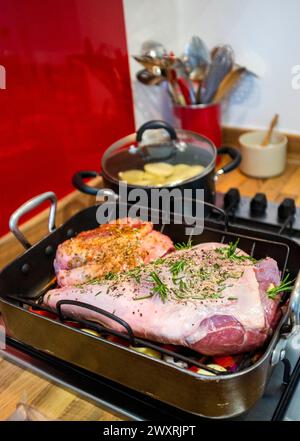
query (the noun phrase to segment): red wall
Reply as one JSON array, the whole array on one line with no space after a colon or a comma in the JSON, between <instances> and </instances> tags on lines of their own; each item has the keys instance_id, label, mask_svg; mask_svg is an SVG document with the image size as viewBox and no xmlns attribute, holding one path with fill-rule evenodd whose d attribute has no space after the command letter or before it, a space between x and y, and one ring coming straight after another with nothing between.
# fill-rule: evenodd
<instances>
[{"instance_id":1,"label":"red wall","mask_svg":"<svg viewBox=\"0 0 300 441\"><path fill-rule=\"evenodd\" d=\"M100 169L100 156L104 149L117 139L134 131L134 124L122 0L0 0L0 64L6 68L6 89L0 91L0 234L6 233L9 215L22 203L33 196L47 190L53 190L60 197L71 191L71 175L78 169Z\"/></svg>"}]
</instances>

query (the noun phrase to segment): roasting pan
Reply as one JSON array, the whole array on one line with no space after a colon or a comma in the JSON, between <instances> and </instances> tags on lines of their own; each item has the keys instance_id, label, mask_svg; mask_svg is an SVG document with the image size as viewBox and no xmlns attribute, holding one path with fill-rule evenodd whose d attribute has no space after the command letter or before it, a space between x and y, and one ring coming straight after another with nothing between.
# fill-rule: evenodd
<instances>
[{"instance_id":1,"label":"roasting pan","mask_svg":"<svg viewBox=\"0 0 300 441\"><path fill-rule=\"evenodd\" d=\"M117 343L92 335L68 325L61 314L61 320L51 319L37 314L25 308L24 304L32 302L46 292L54 277L53 262L57 246L62 242L84 230L97 227L96 214L98 205L84 209L75 215L59 228L55 228L56 197L54 193L47 192L32 199L15 212L10 221L10 227L27 250L0 272L0 308L6 327L8 336L34 348L114 381L166 403L196 415L209 418L230 418L241 414L250 409L263 394L268 380L273 368L285 355L285 347L289 338L299 331L300 277L298 277L300 257L300 246L289 238L242 228L233 227L222 221L207 218L202 235L193 236L193 244L210 241L215 241L227 243L240 238L240 247L256 258L270 256L276 260L283 274L289 272L296 280L293 292L282 307L283 316L261 357L256 363L235 373L212 376L200 375L188 370L145 355ZM49 234L35 245L31 246L18 228L18 221L20 217L48 199L52 200L49 218ZM171 224L167 225L159 224L155 227L167 234L176 242L187 241L184 225ZM127 329L124 338L131 339L132 344L140 343Z\"/></svg>"}]
</instances>

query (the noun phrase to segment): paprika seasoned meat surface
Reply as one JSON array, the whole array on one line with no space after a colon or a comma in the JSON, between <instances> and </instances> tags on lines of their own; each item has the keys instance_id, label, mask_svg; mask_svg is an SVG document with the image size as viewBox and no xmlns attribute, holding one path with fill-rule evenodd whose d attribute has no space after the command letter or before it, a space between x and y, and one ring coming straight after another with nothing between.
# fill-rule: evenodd
<instances>
[{"instance_id":1,"label":"paprika seasoned meat surface","mask_svg":"<svg viewBox=\"0 0 300 441\"><path fill-rule=\"evenodd\" d=\"M173 243L169 237L153 229L153 223L130 218L124 218L102 225L95 229L83 232L59 245L54 263L57 279L59 286L70 286L85 283L97 277L101 277L110 272L117 272L129 270L139 265L144 264L163 256L174 249Z\"/></svg>"},{"instance_id":2,"label":"paprika seasoned meat surface","mask_svg":"<svg viewBox=\"0 0 300 441\"><path fill-rule=\"evenodd\" d=\"M165 257L123 273L112 273L101 279L96 279L91 283L76 287L66 287L49 291L44 298L44 302L54 310L59 300L76 300L93 305L110 312L126 321L131 327L136 336L159 342L185 346L203 354L212 355L235 354L253 350L261 346L272 332L280 316L280 293L275 289L280 283L280 273L276 262L271 257L256 261L236 247L215 243L204 243L191 248L177 251ZM95 312L78 306L65 305L61 308L70 317L87 319L101 323L112 329L123 332L124 330L118 323Z\"/></svg>"}]
</instances>

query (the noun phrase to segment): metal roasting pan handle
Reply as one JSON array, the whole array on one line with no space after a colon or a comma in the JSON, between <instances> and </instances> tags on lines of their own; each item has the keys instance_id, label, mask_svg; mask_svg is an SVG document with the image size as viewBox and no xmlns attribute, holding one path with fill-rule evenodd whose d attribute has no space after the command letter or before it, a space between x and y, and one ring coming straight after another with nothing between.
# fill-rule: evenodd
<instances>
[{"instance_id":1,"label":"metal roasting pan handle","mask_svg":"<svg viewBox=\"0 0 300 441\"><path fill-rule=\"evenodd\" d=\"M45 201L50 200L51 202L49 217L48 222L48 228L50 233L56 229L55 225L55 221L57 204L57 199L56 194L50 191L39 195L31 199L18 208L11 216L9 220L9 226L10 230L24 247L25 249L29 249L32 246L22 233L19 228L19 222L20 218L45 202Z\"/></svg>"},{"instance_id":2,"label":"metal roasting pan handle","mask_svg":"<svg viewBox=\"0 0 300 441\"><path fill-rule=\"evenodd\" d=\"M288 340L300 332L300 272L299 272L290 298L288 316L291 327L291 331L286 333L282 333L273 351L271 359L271 365L274 366L281 360L285 359L285 350Z\"/></svg>"},{"instance_id":3,"label":"metal roasting pan handle","mask_svg":"<svg viewBox=\"0 0 300 441\"><path fill-rule=\"evenodd\" d=\"M296 334L300 331L300 273L299 271L291 296L289 309L290 307L290 318L292 326L292 329L290 335L289 333L289 337Z\"/></svg>"}]
</instances>

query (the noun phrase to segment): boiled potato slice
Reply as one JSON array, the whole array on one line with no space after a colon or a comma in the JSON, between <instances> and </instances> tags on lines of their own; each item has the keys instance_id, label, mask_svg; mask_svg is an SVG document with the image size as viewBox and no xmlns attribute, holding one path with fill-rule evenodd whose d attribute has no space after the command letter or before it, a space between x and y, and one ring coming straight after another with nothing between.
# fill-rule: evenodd
<instances>
[{"instance_id":1,"label":"boiled potato slice","mask_svg":"<svg viewBox=\"0 0 300 441\"><path fill-rule=\"evenodd\" d=\"M123 172L119 172L119 176L122 181L125 181L130 183L134 183L134 181L143 179L144 173L144 171L143 170L133 169L132 170L128 170Z\"/></svg>"},{"instance_id":2,"label":"boiled potato slice","mask_svg":"<svg viewBox=\"0 0 300 441\"><path fill-rule=\"evenodd\" d=\"M156 163L151 163L147 164L144 166L144 170L149 173L162 177L167 177L171 175L173 171L173 166L170 164L162 162L158 162Z\"/></svg>"},{"instance_id":3,"label":"boiled potato slice","mask_svg":"<svg viewBox=\"0 0 300 441\"><path fill-rule=\"evenodd\" d=\"M165 185L178 184L197 175L203 171L204 167L200 165L177 164L173 166L167 163L161 162L151 163L144 166L145 171L136 169L119 172L119 176L121 180L133 185L146 186L155 186L159 187Z\"/></svg>"},{"instance_id":4,"label":"boiled potato slice","mask_svg":"<svg viewBox=\"0 0 300 441\"><path fill-rule=\"evenodd\" d=\"M190 165L181 163L182 164L177 164L173 166L173 171L174 173L177 172L186 170L190 168Z\"/></svg>"},{"instance_id":5,"label":"boiled potato slice","mask_svg":"<svg viewBox=\"0 0 300 441\"><path fill-rule=\"evenodd\" d=\"M178 184L182 182L186 179L185 176L172 174L172 175L165 179L165 184L168 185L173 185Z\"/></svg>"},{"instance_id":6,"label":"boiled potato slice","mask_svg":"<svg viewBox=\"0 0 300 441\"><path fill-rule=\"evenodd\" d=\"M151 180L152 181L156 179L162 179L162 177L146 171L144 173L143 179L147 180Z\"/></svg>"},{"instance_id":7,"label":"boiled potato slice","mask_svg":"<svg viewBox=\"0 0 300 441\"><path fill-rule=\"evenodd\" d=\"M197 175L203 171L204 169L204 167L200 165L197 165L193 166L189 166L188 168L184 169L179 169L179 171L174 173L174 175L170 175L176 177L176 181L178 179L185 180L189 179Z\"/></svg>"},{"instance_id":8,"label":"boiled potato slice","mask_svg":"<svg viewBox=\"0 0 300 441\"><path fill-rule=\"evenodd\" d=\"M131 183L132 184L142 186L150 186L157 185L156 181L151 180L147 179L143 179L141 180L137 180Z\"/></svg>"},{"instance_id":9,"label":"boiled potato slice","mask_svg":"<svg viewBox=\"0 0 300 441\"><path fill-rule=\"evenodd\" d=\"M196 174L200 174L204 169L205 167L201 165L193 165L192 167L191 165L191 170L193 170L195 174L196 176Z\"/></svg>"},{"instance_id":10,"label":"boiled potato slice","mask_svg":"<svg viewBox=\"0 0 300 441\"><path fill-rule=\"evenodd\" d=\"M173 166L173 173L169 176L166 179L166 183L169 184L175 184L191 178L202 172L204 169L204 167L200 165L176 164L178 165Z\"/></svg>"}]
</instances>

